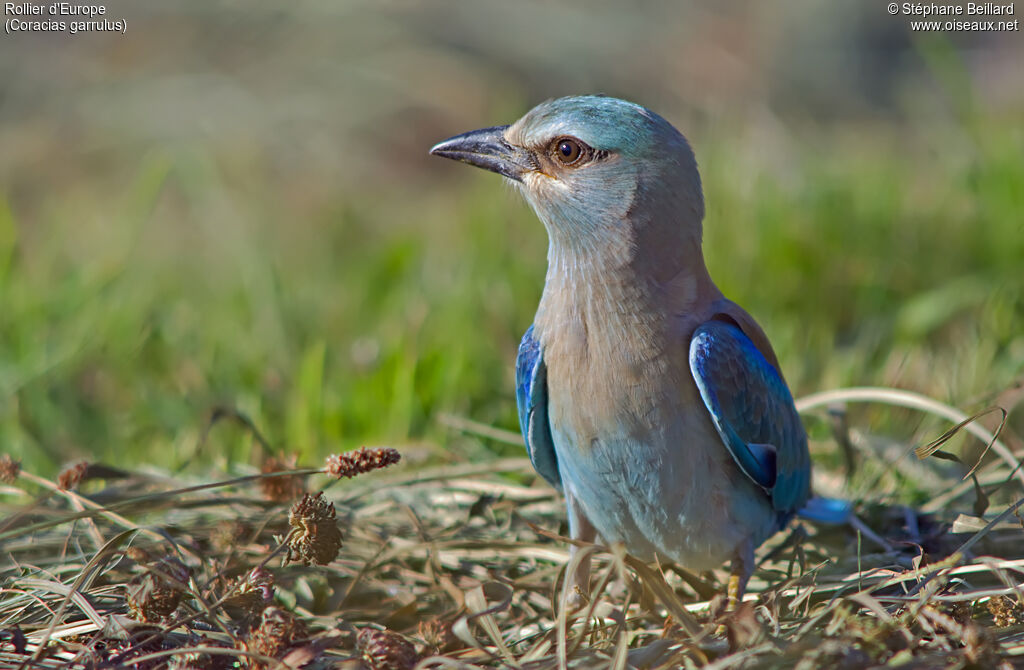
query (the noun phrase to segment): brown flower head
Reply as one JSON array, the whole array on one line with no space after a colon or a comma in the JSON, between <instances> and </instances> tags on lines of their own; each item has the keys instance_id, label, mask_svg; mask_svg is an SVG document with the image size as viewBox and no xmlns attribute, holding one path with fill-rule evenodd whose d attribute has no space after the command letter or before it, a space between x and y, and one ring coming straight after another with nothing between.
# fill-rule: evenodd
<instances>
[{"instance_id":1,"label":"brown flower head","mask_svg":"<svg viewBox=\"0 0 1024 670\"><path fill-rule=\"evenodd\" d=\"M400 462L401 454L395 448L374 448L360 447L359 449L339 455L331 455L327 457L325 470L326 474L338 478L344 477L348 478L377 469L381 469Z\"/></svg>"},{"instance_id":2,"label":"brown flower head","mask_svg":"<svg viewBox=\"0 0 1024 670\"><path fill-rule=\"evenodd\" d=\"M12 483L19 477L21 470L21 466L20 461L16 461L8 454L0 455L0 482L5 483Z\"/></svg>"},{"instance_id":3,"label":"brown flower head","mask_svg":"<svg viewBox=\"0 0 1024 670\"><path fill-rule=\"evenodd\" d=\"M277 502L285 502L297 499L305 493L305 477L300 475L283 475L272 477L265 477L258 480L265 499ZM297 454L294 453L286 457L270 456L262 462L261 473L268 474L297 469Z\"/></svg>"},{"instance_id":4,"label":"brown flower head","mask_svg":"<svg viewBox=\"0 0 1024 670\"><path fill-rule=\"evenodd\" d=\"M996 627L1008 627L1016 624L1023 620L1024 609L1015 599L1005 596L997 596L987 600L987 607L989 611L993 616Z\"/></svg>"},{"instance_id":5,"label":"brown flower head","mask_svg":"<svg viewBox=\"0 0 1024 670\"><path fill-rule=\"evenodd\" d=\"M439 654L451 651L459 642L452 629L451 621L435 618L420 621L417 628L417 633L432 653Z\"/></svg>"},{"instance_id":6,"label":"brown flower head","mask_svg":"<svg viewBox=\"0 0 1024 670\"><path fill-rule=\"evenodd\" d=\"M297 641L305 637L306 633L304 624L290 612L277 607L268 607L263 611L259 625L253 628L244 644L246 650L273 658L279 658ZM263 665L250 661L250 665Z\"/></svg>"},{"instance_id":7,"label":"brown flower head","mask_svg":"<svg viewBox=\"0 0 1024 670\"><path fill-rule=\"evenodd\" d=\"M327 565L337 557L342 544L341 532L337 525L334 505L326 500L322 491L312 495L308 493L290 509L289 520L292 531L288 544L287 561L301 561L305 564Z\"/></svg>"},{"instance_id":8,"label":"brown flower head","mask_svg":"<svg viewBox=\"0 0 1024 670\"><path fill-rule=\"evenodd\" d=\"M359 632L357 640L357 646L372 670L411 670L420 659L413 644L402 636L391 631L366 628Z\"/></svg>"}]
</instances>

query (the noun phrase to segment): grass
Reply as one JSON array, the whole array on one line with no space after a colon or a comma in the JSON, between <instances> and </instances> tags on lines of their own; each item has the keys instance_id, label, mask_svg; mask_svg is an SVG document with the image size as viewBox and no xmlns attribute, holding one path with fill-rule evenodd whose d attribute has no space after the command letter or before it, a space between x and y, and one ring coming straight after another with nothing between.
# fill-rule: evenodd
<instances>
[{"instance_id":1,"label":"grass","mask_svg":"<svg viewBox=\"0 0 1024 670\"><path fill-rule=\"evenodd\" d=\"M146 471L108 472L72 469L54 483L25 470L3 490L10 497L39 492L0 526L0 539L13 562L2 572L0 662L36 668L125 666L143 668L292 667L405 668L514 668L840 667L1005 667L1024 654L1019 502L1006 492L993 495L994 508L983 517L971 512L971 489L962 490L928 513L906 506L861 502L858 527L796 525L758 550L758 567L743 606L730 613L723 608L724 570L697 576L673 566L644 565L612 548L593 547L597 567L593 597L581 613L565 610L559 585L567 559L563 513L557 495L533 475L528 459L518 458L439 468L405 467L364 475L344 485L314 469L289 470L277 476L264 474L208 483ZM294 483L327 492L331 507L297 500ZM1012 469L999 459L979 470L980 480L1002 482ZM853 428L848 438L883 455L887 441ZM843 487L827 476L815 483L822 494L843 494ZM955 489L959 477L938 477L943 488ZM352 455L340 463L368 462Z\"/></svg>"},{"instance_id":2,"label":"grass","mask_svg":"<svg viewBox=\"0 0 1024 670\"><path fill-rule=\"evenodd\" d=\"M92 667L103 659L160 668L177 651L200 648L223 659L315 658L317 663L378 664L386 654L442 655L449 667L797 667L890 665L985 667L1022 654L1018 490L1006 463L990 454L977 475L988 506L962 478L983 445L959 436L942 447L962 460L914 460L909 453L949 428L947 420L882 402L806 414L819 491L856 500L863 522L883 543L848 528L801 527L801 544L782 534L760 551L750 606L727 614L713 597L724 574L685 579L678 570L639 565L610 550L597 549L599 589L584 616L572 618L558 606L557 578L567 558L561 502L533 474L516 440L511 358L538 299L546 244L537 220L490 176L434 167L443 177L413 171L354 190L321 188L287 176L273 158L245 145L163 145L141 155L94 155L119 167L96 175L72 174L56 199L19 185L0 191L0 448L23 464L21 478L1 485L0 664L22 662L20 633L39 667ZM1019 456L1023 426L1014 387L1024 372L1024 222L1024 136L1017 118L982 118L967 104L953 120L923 114L907 125L777 123L768 138L757 124L707 122L690 133L702 167L708 208L705 236L707 260L720 286L766 326L796 396L857 384L913 390L974 413L997 403L1011 411L1003 440ZM306 466L365 443L399 446L404 465L340 484L317 474L304 484L333 500L344 540L340 556L323 567L284 561L290 501L268 500L257 473L272 452ZM57 485L61 465L87 459L81 494ZM273 575L274 610L257 596L265 582L241 584L257 567ZM213 660L178 656L175 667L205 667ZM379 628L401 634L406 643L362 633ZM137 604L147 597L158 601L148 615ZM840 444L854 453L852 473Z\"/></svg>"},{"instance_id":3,"label":"grass","mask_svg":"<svg viewBox=\"0 0 1024 670\"><path fill-rule=\"evenodd\" d=\"M434 419L443 412L514 430L511 363L519 336L531 319L543 276L545 235L530 212L486 174L464 176L465 182L413 181L400 200L385 188L356 197L345 193L304 207L294 185L276 191L271 175L223 156L197 149L144 157L133 180L115 197L109 184L95 184L46 205L20 208L13 194L0 208L0 398L0 440L31 468L53 474L64 460L83 457L177 468L189 462L226 465L249 457L246 435L222 430L208 453L194 454L205 415L216 405L243 410L277 444L311 457L365 443L424 443L430 457L468 459L520 453L512 446L456 438ZM696 142L707 193L706 246L709 266L724 290L754 313L769 331L796 394L858 384L902 386L972 410L1020 376L1024 363L1024 341L1017 326L1024 311L1019 260L1023 255L1020 127L995 123L971 136L958 128L817 130L795 137L784 155L765 154L754 138L721 134L715 142ZM933 144L938 136L968 148L949 155Z\"/></svg>"}]
</instances>

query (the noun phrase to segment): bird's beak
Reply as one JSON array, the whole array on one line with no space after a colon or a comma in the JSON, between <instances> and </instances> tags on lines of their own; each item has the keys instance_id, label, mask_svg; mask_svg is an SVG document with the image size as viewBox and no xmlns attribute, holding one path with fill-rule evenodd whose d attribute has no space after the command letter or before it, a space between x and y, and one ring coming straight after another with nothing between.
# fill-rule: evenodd
<instances>
[{"instance_id":1,"label":"bird's beak","mask_svg":"<svg viewBox=\"0 0 1024 670\"><path fill-rule=\"evenodd\" d=\"M430 154L460 161L495 172L516 181L522 181L522 175L526 172L534 169L527 151L506 141L503 134L508 125L481 129L457 135L439 143L430 150Z\"/></svg>"}]
</instances>

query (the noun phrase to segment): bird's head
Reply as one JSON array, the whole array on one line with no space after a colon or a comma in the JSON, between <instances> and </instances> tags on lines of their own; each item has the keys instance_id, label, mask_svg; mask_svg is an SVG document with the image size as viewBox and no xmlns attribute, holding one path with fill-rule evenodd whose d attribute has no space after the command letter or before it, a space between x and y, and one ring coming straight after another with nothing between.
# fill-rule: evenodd
<instances>
[{"instance_id":1,"label":"bird's head","mask_svg":"<svg viewBox=\"0 0 1024 670\"><path fill-rule=\"evenodd\" d=\"M455 136L432 147L431 153L494 171L516 183L547 228L554 246L569 249L592 249L606 241L619 240L633 246L645 246L642 239L651 237L669 245L677 239L694 239L699 247L704 206L699 176L694 155L683 135L663 118L634 103L603 96L564 97L542 103L513 124L482 129Z\"/></svg>"}]
</instances>

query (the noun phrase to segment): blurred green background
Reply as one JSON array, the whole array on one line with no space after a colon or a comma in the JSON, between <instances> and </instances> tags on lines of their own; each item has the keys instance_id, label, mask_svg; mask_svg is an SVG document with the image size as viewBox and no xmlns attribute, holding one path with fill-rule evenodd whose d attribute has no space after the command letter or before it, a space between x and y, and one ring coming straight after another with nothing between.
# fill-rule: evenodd
<instances>
[{"instance_id":1,"label":"blurred green background","mask_svg":"<svg viewBox=\"0 0 1024 670\"><path fill-rule=\"evenodd\" d=\"M427 156L430 145L457 132L511 121L547 97L600 91L645 104L673 122L690 138L701 166L708 204L704 238L708 263L721 289L756 315L772 338L795 395L848 385L884 385L916 390L972 411L1024 374L1024 39L1020 33L911 33L907 16L889 16L883 2L733 2L712 7L678 3L510 2L233 2L204 0L169 3L108 2L107 17L127 19L127 33L0 34L0 448L44 475L77 457L128 465L224 467L250 459L253 440L238 427L217 425L201 449L200 437L213 406L234 407L248 415L272 443L312 464L323 454L365 444L404 445L409 459L471 460L522 453L519 448L450 430L438 417L447 413L515 431L512 365L519 336L531 321L544 275L546 240L541 224L498 177ZM934 437L936 429L898 412L872 409L860 415L865 424L910 440Z\"/></svg>"}]
</instances>

